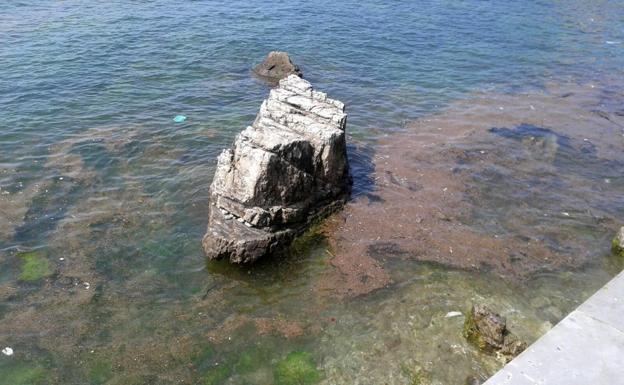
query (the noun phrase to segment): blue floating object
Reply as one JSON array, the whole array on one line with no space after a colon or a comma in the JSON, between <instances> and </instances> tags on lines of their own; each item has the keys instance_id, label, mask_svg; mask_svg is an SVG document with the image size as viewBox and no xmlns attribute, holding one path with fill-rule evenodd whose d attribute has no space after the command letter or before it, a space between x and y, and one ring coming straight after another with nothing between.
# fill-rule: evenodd
<instances>
[{"instance_id":1,"label":"blue floating object","mask_svg":"<svg viewBox=\"0 0 624 385\"><path fill-rule=\"evenodd\" d=\"M173 118L173 120L174 122L179 123L184 122L187 118L186 116L182 115L178 115Z\"/></svg>"}]
</instances>

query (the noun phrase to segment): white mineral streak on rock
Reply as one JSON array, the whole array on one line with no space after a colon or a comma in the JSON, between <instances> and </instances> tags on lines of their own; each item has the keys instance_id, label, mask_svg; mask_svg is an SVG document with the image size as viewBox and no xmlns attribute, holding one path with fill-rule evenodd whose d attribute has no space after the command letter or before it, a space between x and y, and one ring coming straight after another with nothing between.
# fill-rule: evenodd
<instances>
[{"instance_id":1,"label":"white mineral streak on rock","mask_svg":"<svg viewBox=\"0 0 624 385\"><path fill-rule=\"evenodd\" d=\"M346 116L343 103L329 98L325 93L314 91L310 83L294 74L281 81L262 104L255 121L236 137L233 148L225 150L220 154L210 192L211 210L207 234L202 243L209 258L227 258L236 263L250 262L290 242L294 236L306 229L310 220L322 215L343 203L350 189L345 137ZM239 222L223 220L226 213L239 218Z\"/></svg>"}]
</instances>

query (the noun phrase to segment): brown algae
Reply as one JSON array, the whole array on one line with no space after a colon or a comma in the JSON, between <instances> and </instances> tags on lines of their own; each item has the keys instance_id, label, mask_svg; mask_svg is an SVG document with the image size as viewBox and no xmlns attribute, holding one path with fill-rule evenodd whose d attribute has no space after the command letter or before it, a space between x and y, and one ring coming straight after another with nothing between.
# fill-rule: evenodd
<instances>
[{"instance_id":1,"label":"brown algae","mask_svg":"<svg viewBox=\"0 0 624 385\"><path fill-rule=\"evenodd\" d=\"M621 222L622 179L615 174L622 155L618 147L620 116L600 104L602 88L568 85L520 95L485 94L453 104L436 115L423 117L395 137L382 138L370 158L374 165L369 193L360 195L345 209L293 246L291 253L243 270L205 262L198 242L205 222L205 192L211 176L197 159L186 160L183 148L172 146L167 136L138 127L94 129L53 146L39 178L25 183L24 194L6 195L3 211L11 214L11 225L3 230L0 279L0 343L34 359L45 358L48 383L182 383L275 384L284 372L320 384L351 383L362 377L373 383L406 384L416 381L434 384L456 383L467 378L485 379L501 367L501 361L476 349L461 336L465 316L457 314L477 300L499 310L522 340L533 342L622 267L622 258L608 257L610 237ZM25 261L16 250L37 250L39 256L30 258L28 281L19 278ZM282 362L293 352L305 352L291 367ZM591 110L603 109L611 121Z\"/></svg>"}]
</instances>

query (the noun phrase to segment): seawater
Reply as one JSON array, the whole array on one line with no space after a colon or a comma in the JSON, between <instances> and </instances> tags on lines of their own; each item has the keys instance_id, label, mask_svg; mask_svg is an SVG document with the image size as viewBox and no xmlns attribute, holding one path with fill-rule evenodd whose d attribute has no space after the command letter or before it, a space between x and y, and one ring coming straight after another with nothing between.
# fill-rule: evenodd
<instances>
[{"instance_id":1,"label":"seawater","mask_svg":"<svg viewBox=\"0 0 624 385\"><path fill-rule=\"evenodd\" d=\"M536 273L518 283L480 270L462 270L407 259L385 265L394 283L364 296L339 298L318 284L319 277L332 275L331 254L323 237L312 231L283 258L243 269L205 260L199 244L206 224L208 190L217 156L253 118L269 87L250 75L250 68L271 50L287 50L314 86L347 103L350 140L374 153L377 140L410 129L410 122L437 113L460 98L468 104L475 93L541 92L549 83L621 84L624 61L624 9L620 1L515 1L325 2L312 3L165 1L136 2L46 1L7 1L0 6L0 257L0 345L14 348L14 356L0 356L0 384L287 384L285 370L297 366L309 383L344 384L462 383L469 377L485 379L503 363L470 347L461 337L462 317L445 318L449 311L465 312L474 301L485 302L507 316L512 329L530 343L619 271L623 262L608 254L608 245L592 243L607 236L583 233L587 248L605 251L584 266ZM514 203L498 198L482 216L502 215ZM356 172L355 193L371 188L365 168ZM605 93L604 104L620 98L618 93ZM185 123L172 122L175 115L187 115ZM364 153L354 148L351 157L358 160Z\"/></svg>"}]
</instances>

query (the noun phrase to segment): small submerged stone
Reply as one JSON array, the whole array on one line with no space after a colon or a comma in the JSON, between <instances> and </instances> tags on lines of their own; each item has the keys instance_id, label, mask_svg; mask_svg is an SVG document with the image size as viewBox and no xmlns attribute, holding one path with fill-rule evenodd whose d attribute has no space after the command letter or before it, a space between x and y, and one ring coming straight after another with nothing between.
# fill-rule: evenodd
<instances>
[{"instance_id":1,"label":"small submerged stone","mask_svg":"<svg viewBox=\"0 0 624 385\"><path fill-rule=\"evenodd\" d=\"M465 321L464 326L463 334L466 339L481 350L490 353L499 353L508 360L516 356L526 349L527 345L507 329L506 318L499 315L491 310L486 306L477 304L473 306Z\"/></svg>"},{"instance_id":2,"label":"small submerged stone","mask_svg":"<svg viewBox=\"0 0 624 385\"><path fill-rule=\"evenodd\" d=\"M482 383L482 381L476 377L474 376L468 376L465 381L465 385L481 385Z\"/></svg>"},{"instance_id":3,"label":"small submerged stone","mask_svg":"<svg viewBox=\"0 0 624 385\"><path fill-rule=\"evenodd\" d=\"M616 235L612 241L612 251L617 255L621 257L624 257L624 226L622 227L621 227Z\"/></svg>"}]
</instances>

